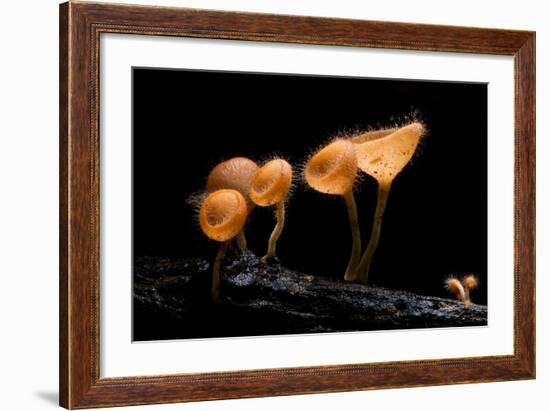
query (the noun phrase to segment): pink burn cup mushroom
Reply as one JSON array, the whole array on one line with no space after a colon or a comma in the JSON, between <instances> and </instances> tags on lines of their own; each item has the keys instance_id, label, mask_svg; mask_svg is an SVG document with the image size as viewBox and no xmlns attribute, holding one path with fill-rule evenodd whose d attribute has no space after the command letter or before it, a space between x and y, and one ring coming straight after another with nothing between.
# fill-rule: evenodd
<instances>
[{"instance_id":1,"label":"pink burn cup mushroom","mask_svg":"<svg viewBox=\"0 0 550 411\"><path fill-rule=\"evenodd\" d=\"M317 191L325 194L342 196L347 206L348 215L352 238L352 248L350 258L344 276L344 280L353 281L356 276L356 269L359 262L361 250L361 241L356 204L353 192L353 188L358 172L357 161L354 144L348 140L342 139L336 139L315 153L307 162L304 171L305 180L310 187Z\"/></svg>"},{"instance_id":2,"label":"pink burn cup mushroom","mask_svg":"<svg viewBox=\"0 0 550 411\"><path fill-rule=\"evenodd\" d=\"M275 206L275 210L276 224L269 238L267 254L262 259L266 261L276 256L276 244L282 232L285 220L285 202L292 184L292 167L288 162L281 158L277 158L268 162L257 170L253 177L251 187L249 192L249 196L253 203L261 207Z\"/></svg>"},{"instance_id":3,"label":"pink burn cup mushroom","mask_svg":"<svg viewBox=\"0 0 550 411\"><path fill-rule=\"evenodd\" d=\"M359 169L371 176L378 182L378 190L377 201L370 239L367 247L361 258L357 268L356 281L366 284L367 282L371 263L380 238L381 225L391 186L394 179L410 161L425 130L424 126L418 122L413 122L403 127L384 130L379 130L362 134L351 138L350 141L354 144L357 155L357 162Z\"/></svg>"},{"instance_id":4,"label":"pink burn cup mushroom","mask_svg":"<svg viewBox=\"0 0 550 411\"><path fill-rule=\"evenodd\" d=\"M253 176L257 172L258 168L257 164L253 161L244 157L235 157L220 163L214 167L208 176L206 186L207 194L222 189L230 189L238 191L245 199L249 210L253 209L255 205L250 199L249 194ZM237 242L240 249L246 249L246 238L242 230L236 237Z\"/></svg>"},{"instance_id":5,"label":"pink burn cup mushroom","mask_svg":"<svg viewBox=\"0 0 550 411\"><path fill-rule=\"evenodd\" d=\"M200 226L205 235L211 239L221 243L213 265L211 295L213 301L218 303L219 299L220 268L227 249L228 242L241 233L248 215L248 210L245 199L239 191L228 189L222 189L213 192L204 199L199 212L199 220Z\"/></svg>"}]
</instances>

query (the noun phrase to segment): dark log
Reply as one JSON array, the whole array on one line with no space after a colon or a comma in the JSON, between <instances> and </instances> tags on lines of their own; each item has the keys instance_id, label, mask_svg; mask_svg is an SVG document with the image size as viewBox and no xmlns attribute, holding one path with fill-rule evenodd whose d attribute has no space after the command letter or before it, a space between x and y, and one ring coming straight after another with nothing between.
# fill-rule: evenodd
<instances>
[{"instance_id":1,"label":"dark log","mask_svg":"<svg viewBox=\"0 0 550 411\"><path fill-rule=\"evenodd\" d=\"M487 325L487 307L473 304L466 308L463 302L436 297L417 295L410 292L373 286L369 286L313 276L287 269L277 261L265 263L249 252L228 256L222 268L220 289L221 301L217 305L210 301L211 264L203 259L138 258L134 267L135 340L173 338L185 338L350 331L473 326Z\"/></svg>"}]
</instances>

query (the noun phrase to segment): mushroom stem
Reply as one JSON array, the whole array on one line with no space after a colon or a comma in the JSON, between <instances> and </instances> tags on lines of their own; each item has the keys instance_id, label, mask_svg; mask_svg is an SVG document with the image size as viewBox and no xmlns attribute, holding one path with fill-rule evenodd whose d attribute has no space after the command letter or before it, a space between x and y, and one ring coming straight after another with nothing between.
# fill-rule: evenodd
<instances>
[{"instance_id":1,"label":"mushroom stem","mask_svg":"<svg viewBox=\"0 0 550 411\"><path fill-rule=\"evenodd\" d=\"M220 272L220 267L227 250L228 242L224 240L220 245L219 249L214 260L212 276L211 297L213 302L218 303L219 301L219 294Z\"/></svg>"},{"instance_id":2,"label":"mushroom stem","mask_svg":"<svg viewBox=\"0 0 550 411\"><path fill-rule=\"evenodd\" d=\"M361 256L361 238L358 220L358 216L355 198L353 194L353 190L349 189L343 196L346 203L348 215L352 238L352 247L351 254L345 274L344 279L347 281L356 281L357 269Z\"/></svg>"},{"instance_id":3,"label":"mushroom stem","mask_svg":"<svg viewBox=\"0 0 550 411\"><path fill-rule=\"evenodd\" d=\"M263 258L264 262L276 256L276 245L279 238L283 230L285 219L285 205L283 200L277 203L275 211L276 224L270 236L268 244L268 249L267 253Z\"/></svg>"},{"instance_id":4,"label":"mushroom stem","mask_svg":"<svg viewBox=\"0 0 550 411\"><path fill-rule=\"evenodd\" d=\"M383 183L379 182L376 207L373 222L371 234L368 245L362 256L358 267L357 268L357 273L356 280L361 283L367 284L370 266L379 241L382 221L388 198L391 187L391 183Z\"/></svg>"},{"instance_id":5,"label":"mushroom stem","mask_svg":"<svg viewBox=\"0 0 550 411\"><path fill-rule=\"evenodd\" d=\"M236 237L236 241L238 246L241 251L247 249L247 241L245 236L244 231L240 231L238 235Z\"/></svg>"},{"instance_id":6,"label":"mushroom stem","mask_svg":"<svg viewBox=\"0 0 550 411\"><path fill-rule=\"evenodd\" d=\"M469 306L471 303L470 295L470 291L468 287L464 287L464 301L465 307L469 307Z\"/></svg>"},{"instance_id":7,"label":"mushroom stem","mask_svg":"<svg viewBox=\"0 0 550 411\"><path fill-rule=\"evenodd\" d=\"M472 274L469 274L462 278L461 283L463 287L464 291L464 297L465 307L468 307L471 303L470 291L478 287L478 281L476 277Z\"/></svg>"}]
</instances>

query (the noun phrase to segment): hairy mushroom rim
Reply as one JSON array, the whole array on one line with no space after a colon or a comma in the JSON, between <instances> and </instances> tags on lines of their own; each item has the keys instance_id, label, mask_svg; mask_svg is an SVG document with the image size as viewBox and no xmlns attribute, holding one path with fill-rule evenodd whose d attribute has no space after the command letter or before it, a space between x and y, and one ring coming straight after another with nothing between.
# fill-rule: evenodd
<instances>
[{"instance_id":1,"label":"hairy mushroom rim","mask_svg":"<svg viewBox=\"0 0 550 411\"><path fill-rule=\"evenodd\" d=\"M245 199L238 191L230 189L222 189L209 194L204 200L199 213L199 220L201 228L206 235L210 238L221 243L213 265L211 295L214 302L219 302L219 275L221 264L227 249L228 242L236 236L242 231L248 215L248 210Z\"/></svg>"},{"instance_id":2,"label":"hairy mushroom rim","mask_svg":"<svg viewBox=\"0 0 550 411\"><path fill-rule=\"evenodd\" d=\"M425 127L419 122L414 122L400 128L382 130L361 134L350 139L354 144L356 151L358 166L361 170L375 179L378 184L377 202L375 210L369 242L356 270L355 280L362 283L367 284L371 263L380 238L382 220L393 180L409 162L414 154L421 138L425 132Z\"/></svg>"},{"instance_id":3,"label":"hairy mushroom rim","mask_svg":"<svg viewBox=\"0 0 550 411\"><path fill-rule=\"evenodd\" d=\"M258 169L258 165L253 161L245 157L234 157L217 164L211 171L208 176L206 184L206 192L211 193L223 189L232 189L238 191L245 199L248 207L251 211L255 205L249 197L249 192L252 182L252 178ZM243 230L236 236L237 243L240 249L247 249L247 244L243 226Z\"/></svg>"},{"instance_id":4,"label":"hairy mushroom rim","mask_svg":"<svg viewBox=\"0 0 550 411\"><path fill-rule=\"evenodd\" d=\"M313 155L307 163L304 172L306 182L314 189L322 193L342 196L346 204L352 239L352 248L350 258L344 276L344 280L353 281L356 277L356 270L360 260L361 246L361 241L356 204L353 192L353 188L358 172L357 161L354 144L348 140L342 139L336 139Z\"/></svg>"},{"instance_id":5,"label":"hairy mushroom rim","mask_svg":"<svg viewBox=\"0 0 550 411\"><path fill-rule=\"evenodd\" d=\"M258 205L265 207L275 205L275 210L276 224L269 238L267 254L262 258L266 261L276 256L276 245L279 238L282 233L285 219L285 202L292 184L292 167L285 159L277 158L267 162L254 174L249 195L252 201Z\"/></svg>"}]
</instances>

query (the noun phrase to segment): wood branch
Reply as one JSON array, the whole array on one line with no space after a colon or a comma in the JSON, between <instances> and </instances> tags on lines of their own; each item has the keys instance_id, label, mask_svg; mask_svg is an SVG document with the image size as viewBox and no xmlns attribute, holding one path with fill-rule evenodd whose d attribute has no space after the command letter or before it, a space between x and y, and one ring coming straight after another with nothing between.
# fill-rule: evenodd
<instances>
[{"instance_id":1,"label":"wood branch","mask_svg":"<svg viewBox=\"0 0 550 411\"><path fill-rule=\"evenodd\" d=\"M135 265L134 298L137 320L141 317L151 318L152 312L156 323L163 322L176 331L164 333L162 338L173 338L325 332L471 326L487 325L487 307L473 304L466 308L463 302L436 297L416 295L410 292L351 283L308 275L287 269L276 261L266 264L249 251L235 255L229 255L222 267L219 304L214 304L209 300L210 264L204 259L138 258ZM137 330L143 329L143 325L135 324Z\"/></svg>"}]
</instances>

